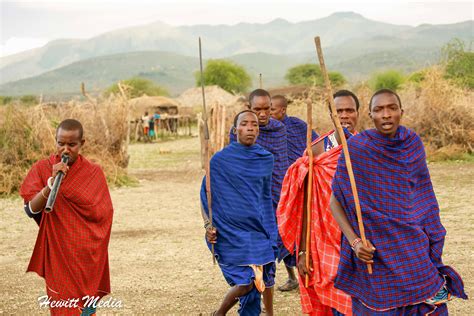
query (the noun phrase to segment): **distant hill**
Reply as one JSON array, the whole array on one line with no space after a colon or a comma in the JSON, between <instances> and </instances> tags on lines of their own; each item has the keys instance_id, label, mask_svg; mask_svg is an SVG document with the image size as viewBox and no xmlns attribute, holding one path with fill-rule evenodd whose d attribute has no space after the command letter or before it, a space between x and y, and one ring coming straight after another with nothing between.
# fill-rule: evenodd
<instances>
[{"instance_id":1,"label":"distant hill","mask_svg":"<svg viewBox=\"0 0 474 316\"><path fill-rule=\"evenodd\" d=\"M34 77L4 84L0 86L0 95L45 94L43 95L79 94L81 82L85 82L88 92L98 93L118 81L136 76L147 78L164 87L172 94L176 95L188 88L195 86L195 78L194 73L199 70L199 58L191 57L165 52L132 52L134 53L118 54L83 60ZM228 59L244 66L252 76L254 84L258 84L258 74L263 72L265 85L279 85L284 83L283 77L287 69L301 60L291 59L287 57L261 53L235 55Z\"/></svg>"},{"instance_id":2,"label":"distant hill","mask_svg":"<svg viewBox=\"0 0 474 316\"><path fill-rule=\"evenodd\" d=\"M457 37L469 43L473 40L474 21L469 21L446 25L422 25L415 27L383 23L367 19L357 13L341 12L316 20L294 23L279 19L263 24L240 23L235 25L202 25L173 27L160 22L113 31L87 40L59 40L51 42L43 47L6 57L0 59L0 94L14 95L43 92L49 94L77 92L78 82L85 81L98 90L118 80L138 75L149 78L166 87L174 94L194 85L193 73L197 68L197 37L202 36L204 58L226 57L248 68L255 81L260 71L264 76L264 86L273 86L284 83L284 74L289 67L304 62L316 62L313 37L320 34L322 40L327 64L334 70L340 71L349 78L363 78L375 70L382 68L395 68L408 71L415 70L437 61L440 48L451 39Z\"/></svg>"}]
</instances>

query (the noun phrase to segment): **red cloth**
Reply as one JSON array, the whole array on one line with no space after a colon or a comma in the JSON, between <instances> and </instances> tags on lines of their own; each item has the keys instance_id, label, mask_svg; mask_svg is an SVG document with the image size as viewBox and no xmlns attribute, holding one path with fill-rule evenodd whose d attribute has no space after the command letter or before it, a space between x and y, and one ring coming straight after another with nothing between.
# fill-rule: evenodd
<instances>
[{"instance_id":1,"label":"red cloth","mask_svg":"<svg viewBox=\"0 0 474 316\"><path fill-rule=\"evenodd\" d=\"M36 242L27 272L35 272L45 279L48 295L54 300L79 298L79 305L83 303L82 299L85 295L102 297L110 293L110 285L108 255L108 245L110 237L113 213L113 208L104 173L100 167L79 155L63 180L52 212L48 213L43 213ZM53 155L48 159L41 160L34 164L24 181L20 189L20 193L26 204L47 184L47 179L52 175L52 165L60 162L60 157ZM69 309L51 308L51 314L65 314L78 315L78 309Z\"/></svg>"},{"instance_id":2,"label":"red cloth","mask_svg":"<svg viewBox=\"0 0 474 316\"><path fill-rule=\"evenodd\" d=\"M313 182L311 224L311 256L313 264L313 272L310 277L309 287L305 289L304 280L299 273L300 293L303 313L314 315L332 315L331 307L346 315L352 315L350 296L333 286L336 277L340 256L341 231L330 210L331 183L336 169L338 159L342 150L342 146L338 146L314 158L313 163ZM305 185L304 181L308 172L309 159L306 152L303 157L299 158L288 170L283 183L279 205L277 211L277 217L280 235L285 246L288 249L299 251L301 234ZM314 141L313 144L326 137L333 132L329 132Z\"/></svg>"}]
</instances>

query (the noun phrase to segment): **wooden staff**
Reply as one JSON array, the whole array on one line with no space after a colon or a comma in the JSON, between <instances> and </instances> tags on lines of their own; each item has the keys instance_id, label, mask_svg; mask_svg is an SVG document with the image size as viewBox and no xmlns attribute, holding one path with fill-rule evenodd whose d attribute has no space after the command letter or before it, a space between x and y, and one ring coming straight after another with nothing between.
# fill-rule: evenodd
<instances>
[{"instance_id":1,"label":"wooden staff","mask_svg":"<svg viewBox=\"0 0 474 316\"><path fill-rule=\"evenodd\" d=\"M317 51L318 58L325 83L327 96L329 101L331 114L333 120L336 127L336 130L340 137L342 144L345 160L345 162L349 177L355 205L358 224L359 229L361 236L362 241L365 246L368 247L367 239L366 239L362 216L359 199L354 176L346 138L335 108L334 100L330 82L326 68L323 56L321 45L320 37L319 36L314 39ZM372 265L367 263L368 273L372 275Z\"/></svg>"},{"instance_id":2,"label":"wooden staff","mask_svg":"<svg viewBox=\"0 0 474 316\"><path fill-rule=\"evenodd\" d=\"M262 89L263 89L263 86L262 75L260 72L259 77L259 88Z\"/></svg>"},{"instance_id":3,"label":"wooden staff","mask_svg":"<svg viewBox=\"0 0 474 316\"><path fill-rule=\"evenodd\" d=\"M203 72L202 54L201 43L201 39L199 36L199 47L200 69L200 78L202 91L203 107L203 113L202 117L204 124L204 149L205 163L206 185L206 195L208 203L209 218L210 226L213 229L212 206L211 183L210 180L210 171L209 138L209 134L207 113L205 97L204 79ZM214 244L211 244L211 248L213 263L216 264L215 254L214 249Z\"/></svg>"},{"instance_id":4,"label":"wooden staff","mask_svg":"<svg viewBox=\"0 0 474 316\"><path fill-rule=\"evenodd\" d=\"M312 199L313 166L313 162L312 139L312 103L310 99L307 99L306 104L307 102L307 151L309 162L309 166L307 188L307 199L306 212L307 216L306 221L306 244L305 263L307 271L310 271L310 260L311 246L310 242L311 234L311 221ZM305 287L308 287L309 283L309 274L305 274Z\"/></svg>"}]
</instances>

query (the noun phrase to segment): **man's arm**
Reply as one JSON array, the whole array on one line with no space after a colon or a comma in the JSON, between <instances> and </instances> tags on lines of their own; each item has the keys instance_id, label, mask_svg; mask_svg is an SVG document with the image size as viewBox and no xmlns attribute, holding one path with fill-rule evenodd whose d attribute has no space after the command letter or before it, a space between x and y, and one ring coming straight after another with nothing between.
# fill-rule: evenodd
<instances>
[{"instance_id":1,"label":"man's arm","mask_svg":"<svg viewBox=\"0 0 474 316\"><path fill-rule=\"evenodd\" d=\"M369 247L366 247L360 240L360 239L354 231L348 220L343 208L339 202L336 198L332 192L330 202L331 211L334 218L338 224L342 232L348 241L351 246L353 246L353 249L357 257L361 260L366 263L373 263L373 255L375 248L369 240L367 240Z\"/></svg>"},{"instance_id":2,"label":"man's arm","mask_svg":"<svg viewBox=\"0 0 474 316\"><path fill-rule=\"evenodd\" d=\"M212 227L208 216L207 215L202 204L201 205L201 215L203 219L204 223L204 227L206 230L206 238L209 243L214 244L217 242L217 231L215 227Z\"/></svg>"}]
</instances>

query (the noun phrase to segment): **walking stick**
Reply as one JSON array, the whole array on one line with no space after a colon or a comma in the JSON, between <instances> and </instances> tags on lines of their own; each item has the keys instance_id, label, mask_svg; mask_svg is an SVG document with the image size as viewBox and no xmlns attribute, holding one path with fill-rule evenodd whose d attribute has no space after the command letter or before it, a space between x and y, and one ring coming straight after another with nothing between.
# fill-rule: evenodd
<instances>
[{"instance_id":1,"label":"walking stick","mask_svg":"<svg viewBox=\"0 0 474 316\"><path fill-rule=\"evenodd\" d=\"M312 201L313 163L312 140L312 103L309 98L306 103L307 103L307 150L309 162L309 166L307 188L307 195L306 216L307 214L306 223L306 244L305 263L307 271L310 271L310 258L311 246L310 242L311 226L311 217ZM309 283L309 274L305 274L305 287L308 287Z\"/></svg>"},{"instance_id":2,"label":"walking stick","mask_svg":"<svg viewBox=\"0 0 474 316\"><path fill-rule=\"evenodd\" d=\"M209 217L210 227L213 228L212 207L211 183L210 180L210 160L209 141L209 137L208 120L206 107L205 94L204 82L203 69L202 58L201 39L199 36L199 48L200 70L200 77L202 93L203 105L203 113L202 118L204 122L204 152L205 158L206 190L206 195L208 203ZM213 263L216 264L215 254L214 249L214 244L211 244L211 248Z\"/></svg>"},{"instance_id":3,"label":"walking stick","mask_svg":"<svg viewBox=\"0 0 474 316\"><path fill-rule=\"evenodd\" d=\"M259 77L259 88L262 89L263 89L263 86L262 75L260 72Z\"/></svg>"},{"instance_id":4,"label":"walking stick","mask_svg":"<svg viewBox=\"0 0 474 316\"><path fill-rule=\"evenodd\" d=\"M334 102L331 86L324 60L321 45L320 36L314 38L315 41L317 52L318 57L322 73L325 83L327 96L330 104L330 109L333 120L336 127L337 132L340 136L342 144L345 160L345 162L349 177L354 200L358 225L361 236L362 241L365 246L368 247L367 239L366 239L362 216L359 199L354 176L350 157L347 145L347 141L344 134L341 124L336 112ZM367 264L368 273L372 274L372 264Z\"/></svg>"}]
</instances>

